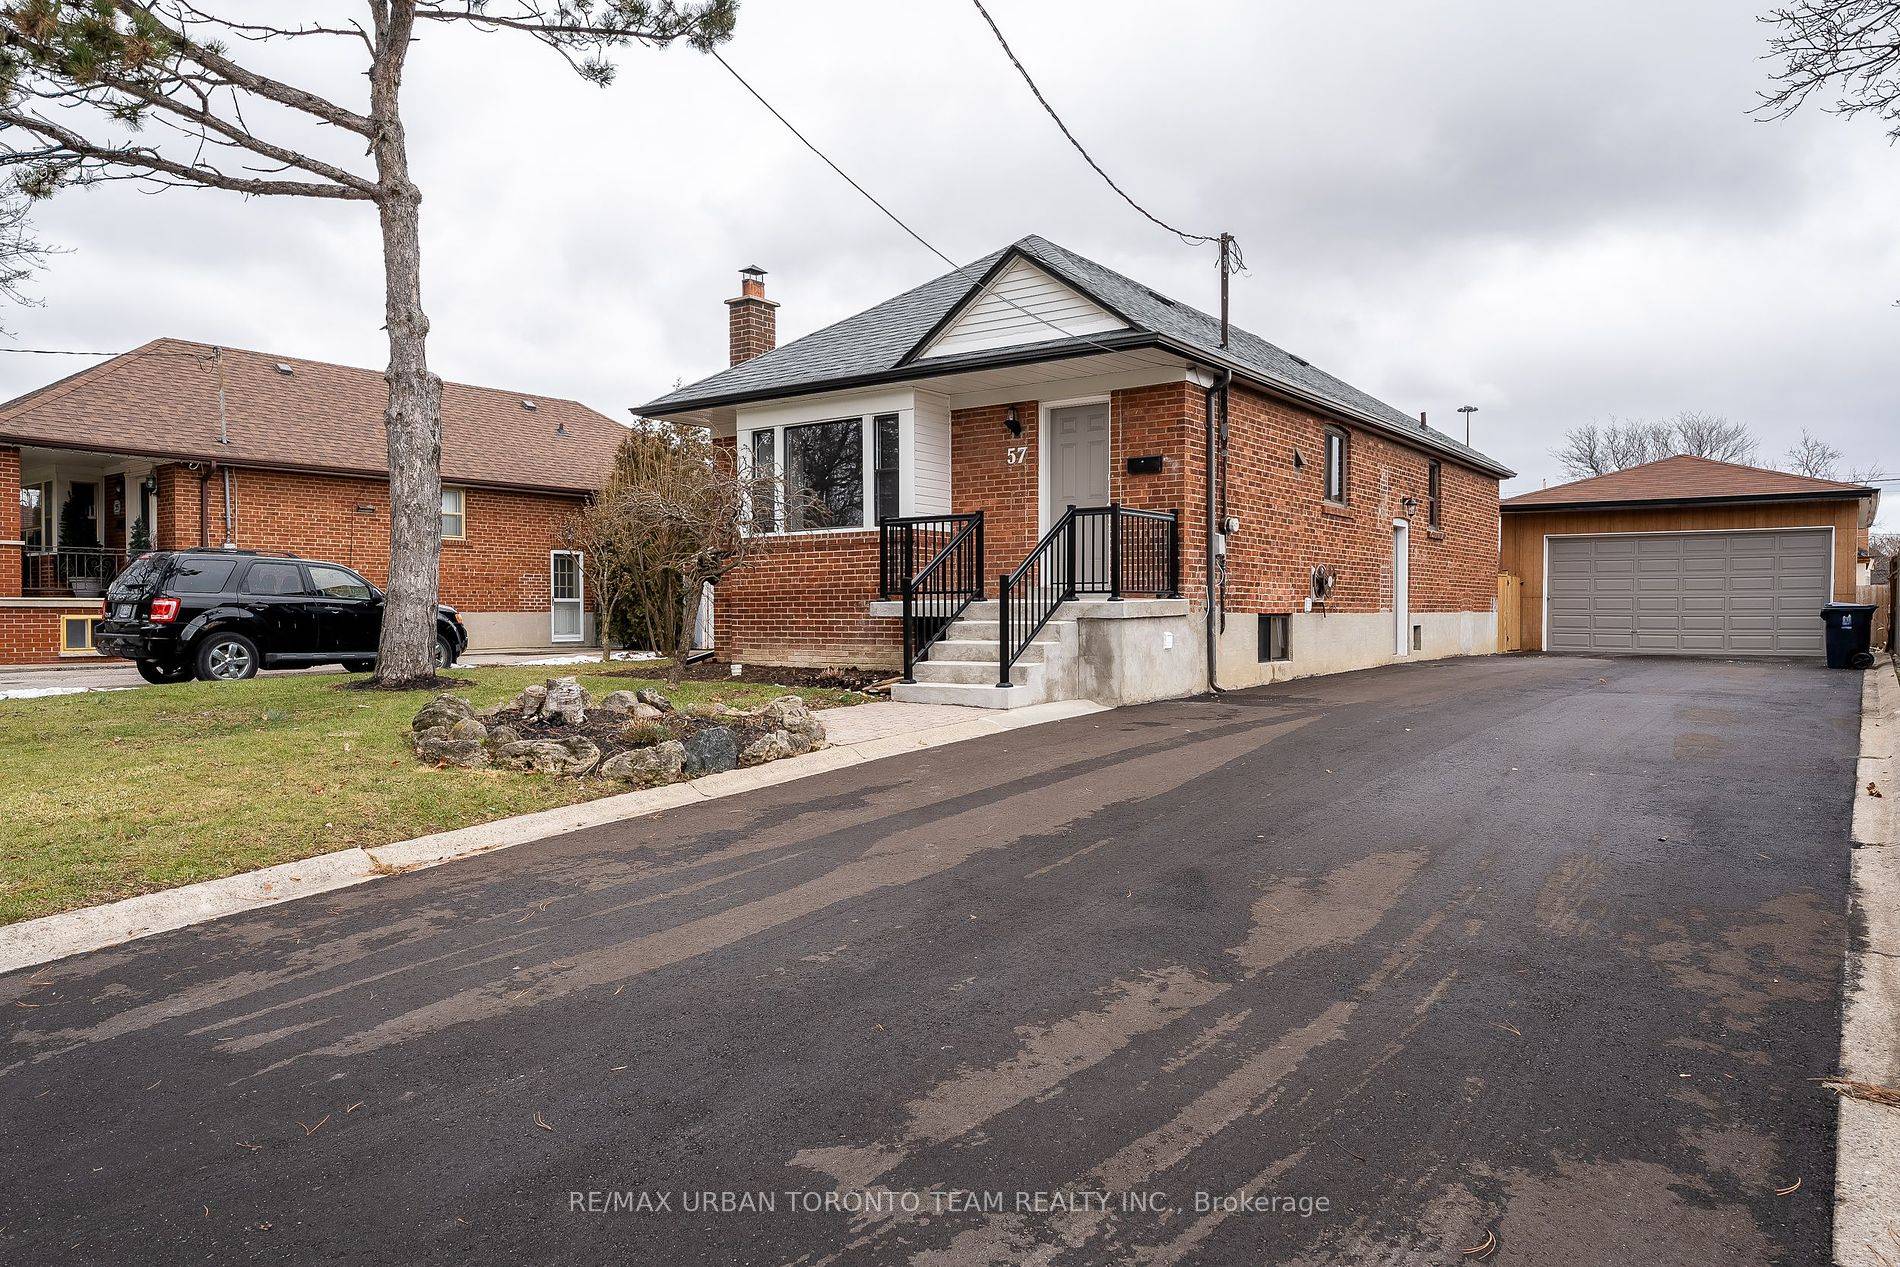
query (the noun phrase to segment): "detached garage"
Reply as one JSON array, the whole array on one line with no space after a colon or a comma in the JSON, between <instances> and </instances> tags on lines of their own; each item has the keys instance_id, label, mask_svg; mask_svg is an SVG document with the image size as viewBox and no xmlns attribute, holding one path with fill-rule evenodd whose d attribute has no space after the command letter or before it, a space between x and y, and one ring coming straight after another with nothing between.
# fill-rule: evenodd
<instances>
[{"instance_id":1,"label":"detached garage","mask_svg":"<svg viewBox=\"0 0 1900 1267\"><path fill-rule=\"evenodd\" d=\"M1819 608L1829 600L1856 601L1856 561L1877 510L1878 491L1867 487L1684 456L1514 497L1502 502L1502 569L1510 578L1500 592L1518 594L1519 645L1501 648L1591 654L1747 656L1820 656L1824 651Z\"/></svg>"}]
</instances>

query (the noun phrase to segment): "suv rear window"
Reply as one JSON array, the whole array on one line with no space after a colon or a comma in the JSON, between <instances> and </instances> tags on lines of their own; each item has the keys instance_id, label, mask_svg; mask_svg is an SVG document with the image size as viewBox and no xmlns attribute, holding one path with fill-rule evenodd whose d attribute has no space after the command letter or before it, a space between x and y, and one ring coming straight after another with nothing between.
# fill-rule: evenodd
<instances>
[{"instance_id":1,"label":"suv rear window","mask_svg":"<svg viewBox=\"0 0 1900 1267\"><path fill-rule=\"evenodd\" d=\"M114 599L130 598L142 595L162 570L169 556L160 554L146 554L135 559L113 580L108 589L108 596Z\"/></svg>"},{"instance_id":2,"label":"suv rear window","mask_svg":"<svg viewBox=\"0 0 1900 1267\"><path fill-rule=\"evenodd\" d=\"M165 589L176 594L223 593L238 562L234 559L200 556L176 556L172 573L166 582Z\"/></svg>"}]
</instances>

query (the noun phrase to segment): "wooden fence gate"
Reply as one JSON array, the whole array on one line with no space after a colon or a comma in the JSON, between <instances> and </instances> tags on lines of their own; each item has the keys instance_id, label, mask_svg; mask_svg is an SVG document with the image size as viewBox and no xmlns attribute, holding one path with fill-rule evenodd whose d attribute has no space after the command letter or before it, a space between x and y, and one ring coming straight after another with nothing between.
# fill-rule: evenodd
<instances>
[{"instance_id":1,"label":"wooden fence gate","mask_svg":"<svg viewBox=\"0 0 1900 1267\"><path fill-rule=\"evenodd\" d=\"M1514 652L1522 649L1521 609L1521 579L1511 573L1500 573L1498 578L1497 622L1498 652Z\"/></svg>"}]
</instances>

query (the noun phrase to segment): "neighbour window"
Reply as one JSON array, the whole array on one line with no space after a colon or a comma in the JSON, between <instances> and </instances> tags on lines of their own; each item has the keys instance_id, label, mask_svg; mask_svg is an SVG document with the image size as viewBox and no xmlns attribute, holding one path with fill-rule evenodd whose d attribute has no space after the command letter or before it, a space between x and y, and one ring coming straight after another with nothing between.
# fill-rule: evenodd
<instances>
[{"instance_id":1,"label":"neighbour window","mask_svg":"<svg viewBox=\"0 0 1900 1267\"><path fill-rule=\"evenodd\" d=\"M876 514L879 521L897 518L900 512L899 463L899 420L896 414L876 416L875 489Z\"/></svg>"},{"instance_id":2,"label":"neighbour window","mask_svg":"<svg viewBox=\"0 0 1900 1267\"><path fill-rule=\"evenodd\" d=\"M339 567L313 564L309 566L310 584L316 593L328 598L352 600L365 600L372 597L372 589L360 577Z\"/></svg>"},{"instance_id":3,"label":"neighbour window","mask_svg":"<svg viewBox=\"0 0 1900 1267\"><path fill-rule=\"evenodd\" d=\"M296 563L260 561L252 564L244 580L242 592L249 595L275 596L298 595L305 592L301 569Z\"/></svg>"},{"instance_id":4,"label":"neighbour window","mask_svg":"<svg viewBox=\"0 0 1900 1267\"><path fill-rule=\"evenodd\" d=\"M864 526L864 473L863 428L860 418L784 427L787 500L786 526L790 531Z\"/></svg>"},{"instance_id":5,"label":"neighbour window","mask_svg":"<svg viewBox=\"0 0 1900 1267\"><path fill-rule=\"evenodd\" d=\"M1326 500L1341 503L1346 502L1347 482L1347 434L1342 430L1330 428L1325 432L1324 447L1324 495Z\"/></svg>"},{"instance_id":6,"label":"neighbour window","mask_svg":"<svg viewBox=\"0 0 1900 1267\"><path fill-rule=\"evenodd\" d=\"M771 480L776 476L775 431L768 428L750 432L752 477L758 480ZM752 531L761 533L774 531L777 526L777 485L760 485L754 496Z\"/></svg>"},{"instance_id":7,"label":"neighbour window","mask_svg":"<svg viewBox=\"0 0 1900 1267\"><path fill-rule=\"evenodd\" d=\"M446 486L442 488L441 513L441 535L444 540L460 540L465 538L466 525L465 510L465 489Z\"/></svg>"},{"instance_id":8,"label":"neighbour window","mask_svg":"<svg viewBox=\"0 0 1900 1267\"><path fill-rule=\"evenodd\" d=\"M1260 662L1286 661L1290 659L1289 644L1289 633L1290 617L1285 614L1263 614L1258 617L1258 658Z\"/></svg>"},{"instance_id":9,"label":"neighbour window","mask_svg":"<svg viewBox=\"0 0 1900 1267\"><path fill-rule=\"evenodd\" d=\"M50 480L36 484L23 486L20 491L22 538L26 550L35 551L49 548L51 539L51 518L52 486Z\"/></svg>"},{"instance_id":10,"label":"neighbour window","mask_svg":"<svg viewBox=\"0 0 1900 1267\"><path fill-rule=\"evenodd\" d=\"M62 616L61 655L76 655L97 654L93 644L93 637L95 629L101 618L93 616L69 616Z\"/></svg>"},{"instance_id":11,"label":"neighbour window","mask_svg":"<svg viewBox=\"0 0 1900 1267\"><path fill-rule=\"evenodd\" d=\"M1428 527L1439 528L1442 523L1441 501L1442 479L1442 467L1439 460L1431 460L1428 465L1427 497L1428 519Z\"/></svg>"},{"instance_id":12,"label":"neighbour window","mask_svg":"<svg viewBox=\"0 0 1900 1267\"><path fill-rule=\"evenodd\" d=\"M197 556L178 556L164 584L165 591L176 594L200 594L225 592L236 566L237 560Z\"/></svg>"}]
</instances>

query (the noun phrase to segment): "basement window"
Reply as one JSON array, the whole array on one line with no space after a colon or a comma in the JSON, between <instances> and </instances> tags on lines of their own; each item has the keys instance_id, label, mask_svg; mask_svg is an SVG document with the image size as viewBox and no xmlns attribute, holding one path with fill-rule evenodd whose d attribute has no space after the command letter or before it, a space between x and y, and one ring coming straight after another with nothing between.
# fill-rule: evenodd
<instances>
[{"instance_id":1,"label":"basement window","mask_svg":"<svg viewBox=\"0 0 1900 1267\"><path fill-rule=\"evenodd\" d=\"M1290 616L1286 614L1260 614L1258 618L1258 660L1263 663L1289 661L1290 657Z\"/></svg>"},{"instance_id":2,"label":"basement window","mask_svg":"<svg viewBox=\"0 0 1900 1267\"><path fill-rule=\"evenodd\" d=\"M59 652L60 656L98 655L93 644L94 631L101 618L96 616L64 615L61 619L61 640Z\"/></svg>"}]
</instances>

